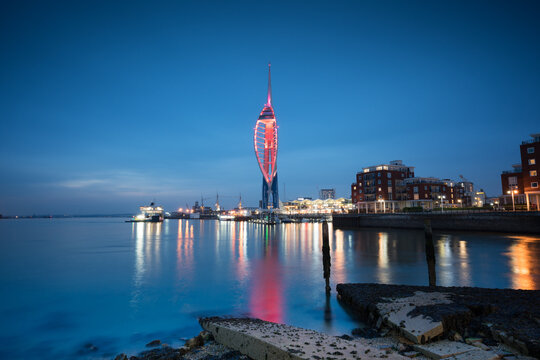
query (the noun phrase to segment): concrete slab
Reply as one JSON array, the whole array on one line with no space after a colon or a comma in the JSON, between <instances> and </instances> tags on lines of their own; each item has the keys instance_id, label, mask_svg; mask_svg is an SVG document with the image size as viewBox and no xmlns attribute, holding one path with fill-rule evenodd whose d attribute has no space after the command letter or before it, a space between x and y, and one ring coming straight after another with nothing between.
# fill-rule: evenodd
<instances>
[{"instance_id":1,"label":"concrete slab","mask_svg":"<svg viewBox=\"0 0 540 360\"><path fill-rule=\"evenodd\" d=\"M215 318L203 318L198 321L204 329L212 333L217 342L239 351L255 360L279 359L378 359L382 358L391 359L409 359L396 353L390 349L381 349L366 344L360 339L346 340L314 331L281 324L272 323L256 319L242 318L231 319L214 317Z\"/></svg>"},{"instance_id":2,"label":"concrete slab","mask_svg":"<svg viewBox=\"0 0 540 360\"><path fill-rule=\"evenodd\" d=\"M414 349L420 352L426 356L432 359L468 360L494 360L502 358L499 354L494 351L488 350L489 351L483 350L473 345L469 345L461 342L455 342L447 340L443 340L434 343L422 345L413 345Z\"/></svg>"},{"instance_id":3,"label":"concrete slab","mask_svg":"<svg viewBox=\"0 0 540 360\"><path fill-rule=\"evenodd\" d=\"M409 313L419 306L424 306L446 304L453 303L449 298L449 294L436 292L428 292L416 291L413 296L406 297L382 298L389 302L378 302L376 306L380 314L387 323L393 327L399 329L405 337L418 344L422 344L430 341L430 339L440 335L444 332L442 321L435 321L430 317L421 315L415 316L410 316Z\"/></svg>"},{"instance_id":4,"label":"concrete slab","mask_svg":"<svg viewBox=\"0 0 540 360\"><path fill-rule=\"evenodd\" d=\"M456 356L451 358L451 360L496 360L501 358L496 352L492 351L486 351L479 349L476 350L467 352Z\"/></svg>"}]
</instances>

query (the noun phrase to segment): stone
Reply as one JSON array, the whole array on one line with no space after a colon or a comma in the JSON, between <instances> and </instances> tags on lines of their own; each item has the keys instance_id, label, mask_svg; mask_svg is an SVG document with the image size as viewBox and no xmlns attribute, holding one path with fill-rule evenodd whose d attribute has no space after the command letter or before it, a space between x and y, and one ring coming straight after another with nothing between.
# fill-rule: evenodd
<instances>
[{"instance_id":1,"label":"stone","mask_svg":"<svg viewBox=\"0 0 540 360\"><path fill-rule=\"evenodd\" d=\"M385 321L397 329L407 338L415 343L420 344L430 341L433 338L443 334L443 325L441 321L437 321L425 316L413 316L409 315L416 307L421 306L444 304L448 304L452 302L448 299L448 294L435 292L428 293L420 291L416 291L413 296L398 298L384 298L389 302L381 302L376 304L377 309Z\"/></svg>"},{"instance_id":2,"label":"stone","mask_svg":"<svg viewBox=\"0 0 540 360\"><path fill-rule=\"evenodd\" d=\"M413 348L418 351L432 359L441 359L466 353L472 351L478 351L478 348L464 343L458 342L454 342L447 340L442 340L437 342L428 344L420 345L414 345Z\"/></svg>"},{"instance_id":3,"label":"stone","mask_svg":"<svg viewBox=\"0 0 540 360\"><path fill-rule=\"evenodd\" d=\"M456 356L451 359L454 360L495 360L500 359L500 356L496 353L492 351L485 351L480 349L476 349Z\"/></svg>"},{"instance_id":4,"label":"stone","mask_svg":"<svg viewBox=\"0 0 540 360\"><path fill-rule=\"evenodd\" d=\"M113 359L116 360L128 360L128 358L126 354L122 353L118 355Z\"/></svg>"},{"instance_id":5,"label":"stone","mask_svg":"<svg viewBox=\"0 0 540 360\"><path fill-rule=\"evenodd\" d=\"M161 341L157 339L155 340L154 340L146 344L146 347L156 347L161 345Z\"/></svg>"},{"instance_id":6,"label":"stone","mask_svg":"<svg viewBox=\"0 0 540 360\"><path fill-rule=\"evenodd\" d=\"M358 338L351 340L347 340L314 331L281 324L273 323L256 319L242 318L231 319L227 318L203 318L198 321L204 329L211 332L217 342L240 352L255 360L276 359L360 359L408 359L390 349L381 349L367 343L369 340Z\"/></svg>"},{"instance_id":7,"label":"stone","mask_svg":"<svg viewBox=\"0 0 540 360\"><path fill-rule=\"evenodd\" d=\"M204 345L204 341L201 335L199 335L186 341L185 346L189 348L190 349L196 348L201 346Z\"/></svg>"},{"instance_id":8,"label":"stone","mask_svg":"<svg viewBox=\"0 0 540 360\"><path fill-rule=\"evenodd\" d=\"M199 335L201 336L204 342L205 343L213 340L213 337L211 333L207 331L201 331Z\"/></svg>"}]
</instances>

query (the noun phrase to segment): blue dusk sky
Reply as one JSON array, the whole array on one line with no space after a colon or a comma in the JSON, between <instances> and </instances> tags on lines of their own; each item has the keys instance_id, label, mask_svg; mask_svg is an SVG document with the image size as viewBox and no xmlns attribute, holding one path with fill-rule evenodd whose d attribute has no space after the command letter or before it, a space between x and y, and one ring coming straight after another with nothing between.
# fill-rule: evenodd
<instances>
[{"instance_id":1,"label":"blue dusk sky","mask_svg":"<svg viewBox=\"0 0 540 360\"><path fill-rule=\"evenodd\" d=\"M235 206L240 192L246 206L257 206L263 181L253 151L253 127L266 100L267 62L272 61L273 100L279 127L278 173L280 197L316 196L320 188L335 187L339 196L350 197L350 186L360 168L399 159L416 169L416 175L457 179L460 173L493 196L500 194L500 173L519 161L519 143L540 130L540 2L536 1L244 1L105 1L3 1L0 14L0 214L77 214L137 212L138 206L155 200L171 210L204 197L213 205L217 192L225 206Z\"/></svg>"}]
</instances>

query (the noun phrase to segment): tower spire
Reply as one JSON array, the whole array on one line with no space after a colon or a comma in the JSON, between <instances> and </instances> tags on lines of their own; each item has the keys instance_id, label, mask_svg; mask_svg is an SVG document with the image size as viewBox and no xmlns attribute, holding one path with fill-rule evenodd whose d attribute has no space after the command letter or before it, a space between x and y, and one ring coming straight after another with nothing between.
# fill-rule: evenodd
<instances>
[{"instance_id":1,"label":"tower spire","mask_svg":"<svg viewBox=\"0 0 540 360\"><path fill-rule=\"evenodd\" d=\"M272 106L272 98L271 81L271 64L269 61L268 68L269 66L268 81L268 87L267 104L268 106Z\"/></svg>"}]
</instances>

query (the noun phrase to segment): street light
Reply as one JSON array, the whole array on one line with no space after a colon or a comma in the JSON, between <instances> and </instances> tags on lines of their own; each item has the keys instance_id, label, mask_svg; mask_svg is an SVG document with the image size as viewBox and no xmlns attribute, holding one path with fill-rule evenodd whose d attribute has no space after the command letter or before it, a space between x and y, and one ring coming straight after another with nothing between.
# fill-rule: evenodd
<instances>
[{"instance_id":1,"label":"street light","mask_svg":"<svg viewBox=\"0 0 540 360\"><path fill-rule=\"evenodd\" d=\"M514 194L517 194L518 192L518 190L514 188L513 190L508 190L507 193L510 193L512 197L513 210L515 213L515 207Z\"/></svg>"},{"instance_id":2,"label":"street light","mask_svg":"<svg viewBox=\"0 0 540 360\"><path fill-rule=\"evenodd\" d=\"M438 197L440 200L441 210L442 214L444 211L444 206L443 208L444 203L444 199L447 197L444 195L439 195Z\"/></svg>"}]
</instances>

